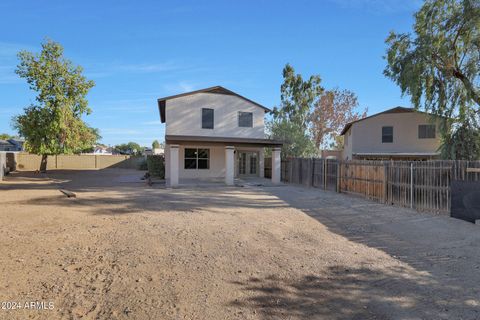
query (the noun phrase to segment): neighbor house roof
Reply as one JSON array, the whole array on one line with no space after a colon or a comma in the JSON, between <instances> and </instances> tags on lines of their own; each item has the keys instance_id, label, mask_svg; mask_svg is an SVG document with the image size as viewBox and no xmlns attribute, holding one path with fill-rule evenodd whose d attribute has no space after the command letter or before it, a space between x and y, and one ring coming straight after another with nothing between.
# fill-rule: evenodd
<instances>
[{"instance_id":1,"label":"neighbor house roof","mask_svg":"<svg viewBox=\"0 0 480 320\"><path fill-rule=\"evenodd\" d=\"M208 93L223 94L236 96L257 106L264 109L266 112L270 112L270 109L260 104L238 94L221 86L216 86L194 91L184 93L165 97L157 99L158 106L162 123L165 123L166 118L165 115L165 111L166 101L176 98L182 97L199 93Z\"/></svg>"},{"instance_id":2,"label":"neighbor house roof","mask_svg":"<svg viewBox=\"0 0 480 320\"><path fill-rule=\"evenodd\" d=\"M427 114L432 115L429 113L417 110L413 109L415 108L410 108L398 106L393 108L392 108L382 112L374 114L370 116L360 119L351 122L346 124L341 133L341 135L343 135L350 129L353 124L368 119L384 114L403 113L412 113L414 112Z\"/></svg>"}]
</instances>

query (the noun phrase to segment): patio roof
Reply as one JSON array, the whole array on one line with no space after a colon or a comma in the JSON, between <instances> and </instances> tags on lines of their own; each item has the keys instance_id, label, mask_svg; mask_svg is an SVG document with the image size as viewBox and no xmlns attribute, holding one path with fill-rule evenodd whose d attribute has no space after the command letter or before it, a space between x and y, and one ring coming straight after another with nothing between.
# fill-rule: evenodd
<instances>
[{"instance_id":1,"label":"patio roof","mask_svg":"<svg viewBox=\"0 0 480 320\"><path fill-rule=\"evenodd\" d=\"M198 143L221 144L244 145L265 146L269 147L282 146L284 142L270 139L246 138L224 137L198 136L171 135L166 135L165 139L167 144L173 144L177 143L181 144L186 142L191 143Z\"/></svg>"}]
</instances>

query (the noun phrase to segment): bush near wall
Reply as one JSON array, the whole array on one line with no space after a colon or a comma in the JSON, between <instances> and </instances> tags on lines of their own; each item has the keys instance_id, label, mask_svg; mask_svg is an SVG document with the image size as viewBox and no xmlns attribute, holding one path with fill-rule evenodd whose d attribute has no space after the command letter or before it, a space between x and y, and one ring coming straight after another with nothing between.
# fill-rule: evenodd
<instances>
[{"instance_id":1,"label":"bush near wall","mask_svg":"<svg viewBox=\"0 0 480 320\"><path fill-rule=\"evenodd\" d=\"M151 176L156 177L163 179L165 178L165 159L163 155L148 155L147 158L147 164L148 170Z\"/></svg>"},{"instance_id":2,"label":"bush near wall","mask_svg":"<svg viewBox=\"0 0 480 320\"><path fill-rule=\"evenodd\" d=\"M139 170L146 170L144 171L148 170L147 160L145 158L144 160L140 162L139 166Z\"/></svg>"}]
</instances>

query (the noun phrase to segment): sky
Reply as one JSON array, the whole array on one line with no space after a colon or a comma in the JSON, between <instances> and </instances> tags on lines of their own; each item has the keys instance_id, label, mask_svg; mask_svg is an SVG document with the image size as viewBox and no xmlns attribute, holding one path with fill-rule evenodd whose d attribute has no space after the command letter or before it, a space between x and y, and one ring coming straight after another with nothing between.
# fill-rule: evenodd
<instances>
[{"instance_id":1,"label":"sky","mask_svg":"<svg viewBox=\"0 0 480 320\"><path fill-rule=\"evenodd\" d=\"M357 94L361 109L368 107L368 115L399 105L410 106L409 98L401 96L399 88L382 74L386 64L383 58L386 48L384 41L390 31L409 32L413 23L413 14L421 5L420 0L250 0L114 1L51 1L21 1L1 0L0 5L0 133L16 134L11 125L11 118L35 101L35 93L30 90L25 80L18 77L14 71L18 61L15 54L21 50L39 52L41 42L48 38L64 45L66 57L84 68L84 75L97 83L87 96L93 113L83 118L91 126L99 128L103 143L110 145L133 141L148 147L154 139L164 141L164 126L160 121L156 102L157 98L212 86L221 85L265 106L271 107L280 105L280 89L283 66L289 63L306 78L313 74L319 74L326 89L338 88L351 90Z\"/></svg>"}]
</instances>

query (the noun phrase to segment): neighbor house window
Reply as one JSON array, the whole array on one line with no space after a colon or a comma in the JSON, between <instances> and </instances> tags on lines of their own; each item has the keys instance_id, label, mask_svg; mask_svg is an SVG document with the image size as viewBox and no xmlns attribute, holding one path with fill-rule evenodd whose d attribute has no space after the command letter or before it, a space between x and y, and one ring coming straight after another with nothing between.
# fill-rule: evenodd
<instances>
[{"instance_id":1,"label":"neighbor house window","mask_svg":"<svg viewBox=\"0 0 480 320\"><path fill-rule=\"evenodd\" d=\"M185 148L184 163L184 168L187 169L209 169L209 149L199 148Z\"/></svg>"},{"instance_id":2,"label":"neighbor house window","mask_svg":"<svg viewBox=\"0 0 480 320\"><path fill-rule=\"evenodd\" d=\"M213 129L214 127L214 109L202 108L202 128L205 129Z\"/></svg>"},{"instance_id":3,"label":"neighbor house window","mask_svg":"<svg viewBox=\"0 0 480 320\"><path fill-rule=\"evenodd\" d=\"M436 136L436 129L435 125L432 125L429 124L425 125L419 125L418 128L418 138L421 139L434 139Z\"/></svg>"},{"instance_id":4,"label":"neighbor house window","mask_svg":"<svg viewBox=\"0 0 480 320\"><path fill-rule=\"evenodd\" d=\"M238 115L238 122L239 127L253 127L253 113L249 112L239 112Z\"/></svg>"},{"instance_id":5,"label":"neighbor house window","mask_svg":"<svg viewBox=\"0 0 480 320\"><path fill-rule=\"evenodd\" d=\"M382 143L392 143L393 141L393 126L383 126L382 129Z\"/></svg>"}]
</instances>

